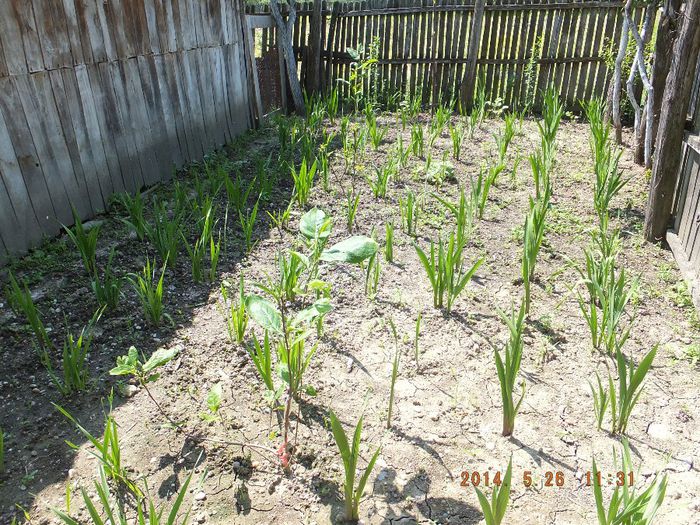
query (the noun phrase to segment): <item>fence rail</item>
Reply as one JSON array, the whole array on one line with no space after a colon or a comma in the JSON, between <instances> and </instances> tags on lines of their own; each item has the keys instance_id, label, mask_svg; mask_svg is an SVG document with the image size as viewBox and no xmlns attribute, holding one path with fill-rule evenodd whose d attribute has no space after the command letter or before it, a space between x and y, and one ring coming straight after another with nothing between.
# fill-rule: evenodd
<instances>
[{"instance_id":1,"label":"fence rail","mask_svg":"<svg viewBox=\"0 0 700 525\"><path fill-rule=\"evenodd\" d=\"M491 100L499 99L507 106L539 105L538 95L549 83L556 86L569 109L578 109L580 100L606 95L610 73L606 60L612 44L618 40L622 23L622 1L486 1L474 0L462 2L422 0L410 2L396 0L366 1L323 4L321 30L323 45L321 60L325 87L338 84L345 91L351 76L351 59L347 49L368 48L373 41L378 44L378 66L380 83L388 93L416 93L428 104L457 95L465 82L474 85L477 79L482 79L484 88ZM304 82L305 63L309 58L309 35L319 28L312 28L311 3L301 3L294 33L294 46L301 61L300 71ZM262 48L274 46L274 29L263 34ZM644 7L634 9L634 19L639 24L644 14Z\"/></svg>"},{"instance_id":2,"label":"fence rail","mask_svg":"<svg viewBox=\"0 0 700 525\"><path fill-rule=\"evenodd\" d=\"M248 86L249 68L243 48L242 16L244 9L241 0L175 0L171 1L137 0L30 2L23 0L1 0L0 5L0 262L10 254L19 254L58 232L61 224L72 224L71 203L84 220L103 211L113 192L132 191L170 177L175 168L224 143L252 125Z\"/></svg>"}]
</instances>

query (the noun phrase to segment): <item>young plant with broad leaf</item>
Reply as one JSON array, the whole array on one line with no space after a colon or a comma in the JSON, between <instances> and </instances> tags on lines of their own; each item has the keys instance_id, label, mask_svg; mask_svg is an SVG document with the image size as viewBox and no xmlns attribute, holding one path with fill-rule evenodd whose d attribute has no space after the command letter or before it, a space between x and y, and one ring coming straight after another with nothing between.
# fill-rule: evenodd
<instances>
[{"instance_id":1,"label":"young plant with broad leaf","mask_svg":"<svg viewBox=\"0 0 700 525\"><path fill-rule=\"evenodd\" d=\"M109 371L110 375L115 376L129 376L134 378L147 394L159 411L175 429L180 427L164 409L160 403L156 400L148 386L159 378L160 374L157 370L171 361L178 355L179 351L178 347L174 347L169 349L163 348L159 348L147 359L142 354L141 356L135 346L131 346L126 355L117 357L116 366Z\"/></svg>"}]
</instances>

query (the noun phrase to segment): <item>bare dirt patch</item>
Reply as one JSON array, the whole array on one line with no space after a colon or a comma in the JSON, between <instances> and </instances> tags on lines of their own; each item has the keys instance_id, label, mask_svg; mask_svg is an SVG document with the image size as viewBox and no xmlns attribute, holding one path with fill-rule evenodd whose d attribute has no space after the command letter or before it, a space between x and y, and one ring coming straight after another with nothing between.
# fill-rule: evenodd
<instances>
[{"instance_id":1,"label":"bare dirt patch","mask_svg":"<svg viewBox=\"0 0 700 525\"><path fill-rule=\"evenodd\" d=\"M422 246L453 229L453 220L431 193L455 199L462 184L496 153L492 136L504 123L489 119L463 147L461 161L453 161L457 180L446 180L438 189L415 175L425 160L412 158L384 199L374 199L363 176L384 162L400 132L407 144L411 136L392 115L379 120L391 130L377 153L368 145L354 187L361 195L355 233L376 234L381 245L386 220L395 224L394 263L383 262L378 296L370 301L364 294L364 277L358 268L323 265L321 277L331 283L333 305L308 376L319 394L302 402L300 418L295 422L298 450L290 475L284 475L271 455L222 443L230 440L278 448L278 420L263 397L260 381L244 348L230 344L218 306L219 285L192 284L185 253L166 276L166 307L175 324L155 330L146 325L130 288L116 311L105 315L99 325L90 362L93 390L64 400L52 386L32 347L32 336L4 302L0 310L0 344L3 368L0 384L0 426L5 430L7 472L0 475L0 522L8 524L21 504L37 524L58 522L49 509L64 508L65 485L91 487L96 465L72 426L49 402L61 403L97 435L102 430L102 401L116 382L107 372L132 343L147 354L161 346L182 348L178 358L168 365L152 390L174 419L185 422L180 433L162 426L164 421L144 391L126 399L115 395L114 415L120 430L123 457L136 478L146 476L153 495L166 503L192 468L196 472L188 499L196 523L332 523L342 512L342 466L327 420L329 408L349 427L364 413L363 459L380 444L383 449L360 509L365 523L480 523L481 515L473 488L460 486L462 471L504 471L512 454L514 480L508 522L587 524L596 521L593 491L584 482L594 454L602 472L614 474L613 449L618 440L596 429L588 381L613 363L592 350L587 328L571 290L579 277L568 261L580 262L596 219L592 204L591 166L587 124L564 122L560 129L553 202L544 246L539 257L521 374L528 389L512 440L500 437L501 403L492 350L504 342L507 332L495 309L507 309L520 298L520 236L532 183L526 160L514 176L502 174L466 252L469 263L482 255L487 259L449 315L433 308L431 288L408 235L402 230L398 202L410 188L421 198L422 208L416 241ZM669 250L643 243L640 233L647 179L626 150L621 166L632 181L614 202L613 223L622 229L621 263L629 273L640 275L641 285L634 307L639 314L625 353L638 360L657 342L661 347L627 431L636 461L644 461L635 481L641 486L662 470L669 473L669 487L657 523L698 524L700 512L700 377L691 357L698 357L698 322ZM65 239L51 242L15 267L29 281L38 306L54 336L83 325L97 307L79 259ZM256 229L257 247L244 257L239 228L232 225L220 277L235 282L243 271L247 288L276 272L276 252L296 245L300 210L294 209L290 230L280 234L261 211ZM335 218L331 243L350 236L345 227L345 190L352 186L339 153L332 162L331 192L315 187L311 202ZM139 271L148 250L108 215L100 239L100 261L116 247L118 272ZM245 176L252 172L255 158L277 153L278 145L272 129L247 137L229 153ZM397 326L402 351L392 430L385 429L394 342L387 323L390 317ZM538 143L535 122L525 121L507 156L510 170L517 154L528 155ZM203 422L207 392L216 382L224 386L224 400L219 421ZM290 197L287 176L266 207L278 206ZM418 364L413 357L413 333L419 311L422 317ZM546 472L563 472L564 487L544 486ZM433 149L435 159L451 148L445 132ZM531 471L534 482L529 489L522 484L525 471ZM64 443L66 438L82 445L76 454Z\"/></svg>"}]
</instances>

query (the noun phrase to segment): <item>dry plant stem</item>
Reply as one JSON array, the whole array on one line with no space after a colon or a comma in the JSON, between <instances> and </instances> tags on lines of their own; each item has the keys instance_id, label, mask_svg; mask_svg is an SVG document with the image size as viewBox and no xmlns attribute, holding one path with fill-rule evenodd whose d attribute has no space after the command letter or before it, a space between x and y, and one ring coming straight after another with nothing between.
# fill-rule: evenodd
<instances>
[{"instance_id":1,"label":"dry plant stem","mask_svg":"<svg viewBox=\"0 0 700 525\"><path fill-rule=\"evenodd\" d=\"M253 450L257 450L266 452L272 454L277 458L277 451L272 448L257 444L234 441L205 437L199 437L199 439L205 441L218 444L240 447L242 449L249 448Z\"/></svg>"},{"instance_id":2,"label":"dry plant stem","mask_svg":"<svg viewBox=\"0 0 700 525\"><path fill-rule=\"evenodd\" d=\"M287 398L285 403L283 431L283 444L286 453L289 444L288 440L293 397L292 385L294 384L294 380L292 368L289 366L289 385L287 391ZM290 345L286 319L286 311L284 301L281 297L278 302L281 314L282 330L283 329L285 350L289 358L290 350Z\"/></svg>"},{"instance_id":3,"label":"dry plant stem","mask_svg":"<svg viewBox=\"0 0 700 525\"><path fill-rule=\"evenodd\" d=\"M150 390L147 386L145 382L141 381L139 382L143 388L152 401L156 406L161 413L168 421L178 432L181 431L180 426L171 418L160 404L155 398L152 394Z\"/></svg>"}]
</instances>

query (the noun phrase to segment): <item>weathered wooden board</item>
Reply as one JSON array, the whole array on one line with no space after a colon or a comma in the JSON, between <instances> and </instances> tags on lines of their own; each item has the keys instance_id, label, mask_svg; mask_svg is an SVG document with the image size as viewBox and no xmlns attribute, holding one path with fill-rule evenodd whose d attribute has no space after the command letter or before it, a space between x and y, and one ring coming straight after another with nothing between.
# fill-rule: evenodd
<instances>
[{"instance_id":1,"label":"weathered wooden board","mask_svg":"<svg viewBox=\"0 0 700 525\"><path fill-rule=\"evenodd\" d=\"M254 124L249 87L250 69L244 55L246 43L242 20L245 15L241 0L32 0L7 0L0 2L0 263L13 254L20 254L59 232L61 224L72 224L71 203L84 220L104 211L113 192L133 191L171 177L175 169L228 142Z\"/></svg>"},{"instance_id":2,"label":"weathered wooden board","mask_svg":"<svg viewBox=\"0 0 700 525\"><path fill-rule=\"evenodd\" d=\"M320 36L325 48L321 52L322 69L326 71L325 86L339 85L346 95L352 68L348 48L367 50L375 37L379 40L378 72L385 94L408 93L420 96L425 103L433 105L440 100L450 100L458 91L472 97L477 79L481 79L488 97L510 107L523 107L527 93L536 93L535 108L539 106L539 93L550 84L556 86L570 110L579 110L579 101L606 94L609 72L604 60L606 46L619 34L622 1L590 1L486 0L482 10L478 1L428 0L405 2L398 0L365 1L324 3L322 13L327 22L321 26L328 32ZM296 55L303 61L308 54L312 2L297 3L298 15L294 33ZM525 78L527 66L541 38L542 56L535 56L530 78ZM637 8L634 15L639 21L644 8ZM262 51L274 41L265 39ZM302 80L307 68L301 66ZM477 10L477 24L472 23ZM265 12L259 6L254 12Z\"/></svg>"}]
</instances>

